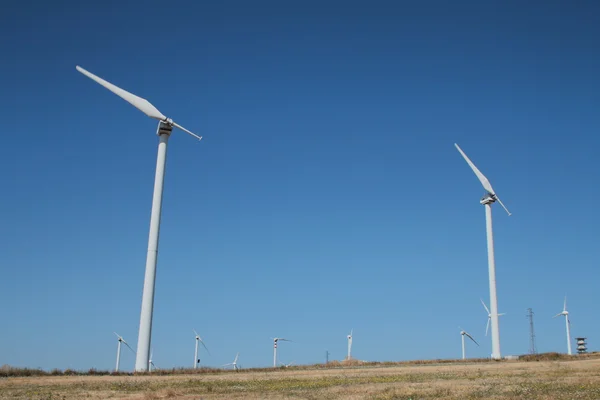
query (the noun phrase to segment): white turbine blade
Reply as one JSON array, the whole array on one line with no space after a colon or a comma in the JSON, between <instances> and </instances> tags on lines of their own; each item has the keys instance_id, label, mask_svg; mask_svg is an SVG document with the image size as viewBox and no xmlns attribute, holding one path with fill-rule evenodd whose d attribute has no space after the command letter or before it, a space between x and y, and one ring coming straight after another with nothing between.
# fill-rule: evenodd
<instances>
[{"instance_id":1,"label":"white turbine blade","mask_svg":"<svg viewBox=\"0 0 600 400\"><path fill-rule=\"evenodd\" d=\"M507 213L509 217L510 216L512 215L510 212L502 202L496 194L495 197L495 198L498 202L504 209Z\"/></svg>"},{"instance_id":2,"label":"white turbine blade","mask_svg":"<svg viewBox=\"0 0 600 400\"><path fill-rule=\"evenodd\" d=\"M350 337L351 336L352 338L353 334L353 329L351 329Z\"/></svg>"},{"instance_id":3,"label":"white turbine blade","mask_svg":"<svg viewBox=\"0 0 600 400\"><path fill-rule=\"evenodd\" d=\"M499 313L498 316L506 315L506 313Z\"/></svg>"},{"instance_id":4,"label":"white turbine blade","mask_svg":"<svg viewBox=\"0 0 600 400\"><path fill-rule=\"evenodd\" d=\"M205 348L208 353L209 355L210 353L210 352L205 344L202 339L198 336L200 342L204 348Z\"/></svg>"},{"instance_id":5,"label":"white turbine blade","mask_svg":"<svg viewBox=\"0 0 600 400\"><path fill-rule=\"evenodd\" d=\"M239 357L239 351L236 355L234 362L236 364Z\"/></svg>"},{"instance_id":6,"label":"white turbine blade","mask_svg":"<svg viewBox=\"0 0 600 400\"><path fill-rule=\"evenodd\" d=\"M118 334L115 332L113 332L117 337L118 338L121 340L122 340L122 337Z\"/></svg>"},{"instance_id":7,"label":"white turbine blade","mask_svg":"<svg viewBox=\"0 0 600 400\"><path fill-rule=\"evenodd\" d=\"M567 299L565 295L564 304L563 311L567 311Z\"/></svg>"},{"instance_id":8,"label":"white turbine blade","mask_svg":"<svg viewBox=\"0 0 600 400\"><path fill-rule=\"evenodd\" d=\"M193 331L197 339L199 337L198 333L194 330L196 329L193 329Z\"/></svg>"},{"instance_id":9,"label":"white turbine blade","mask_svg":"<svg viewBox=\"0 0 600 400\"><path fill-rule=\"evenodd\" d=\"M161 113L158 109L145 99L128 92L108 82L101 78L78 66L75 68L80 72L120 97L150 117L160 120L166 120L166 116Z\"/></svg>"},{"instance_id":10,"label":"white turbine blade","mask_svg":"<svg viewBox=\"0 0 600 400\"><path fill-rule=\"evenodd\" d=\"M479 345L471 335L465 331L466 332L464 332L466 336L470 338L475 344L479 346Z\"/></svg>"},{"instance_id":11,"label":"white turbine blade","mask_svg":"<svg viewBox=\"0 0 600 400\"><path fill-rule=\"evenodd\" d=\"M558 317L564 314L561 313L563 312L559 313L552 317L554 318Z\"/></svg>"},{"instance_id":12,"label":"white turbine blade","mask_svg":"<svg viewBox=\"0 0 600 400\"><path fill-rule=\"evenodd\" d=\"M485 336L487 336L490 324L491 319L492 318L488 317L486 328L486 331Z\"/></svg>"},{"instance_id":13,"label":"white turbine blade","mask_svg":"<svg viewBox=\"0 0 600 400\"><path fill-rule=\"evenodd\" d=\"M233 365L233 363L230 363L222 365L222 367L229 366L229 365Z\"/></svg>"},{"instance_id":14,"label":"white turbine blade","mask_svg":"<svg viewBox=\"0 0 600 400\"><path fill-rule=\"evenodd\" d=\"M180 125L174 122L173 121L172 125L180 129L201 141L202 137L197 135L190 131L186 129Z\"/></svg>"},{"instance_id":15,"label":"white turbine blade","mask_svg":"<svg viewBox=\"0 0 600 400\"><path fill-rule=\"evenodd\" d=\"M490 313L491 314L488 308L482 299L480 299L482 304L483 305L485 309L489 316Z\"/></svg>"},{"instance_id":16,"label":"white turbine blade","mask_svg":"<svg viewBox=\"0 0 600 400\"><path fill-rule=\"evenodd\" d=\"M457 144L455 142L455 146L460 153L471 168L477 177L480 181L485 190L492 194L492 195L496 195L489 181L479 170Z\"/></svg>"},{"instance_id":17,"label":"white turbine blade","mask_svg":"<svg viewBox=\"0 0 600 400\"><path fill-rule=\"evenodd\" d=\"M123 340L123 342L135 355L136 353L130 346L130 345Z\"/></svg>"}]
</instances>

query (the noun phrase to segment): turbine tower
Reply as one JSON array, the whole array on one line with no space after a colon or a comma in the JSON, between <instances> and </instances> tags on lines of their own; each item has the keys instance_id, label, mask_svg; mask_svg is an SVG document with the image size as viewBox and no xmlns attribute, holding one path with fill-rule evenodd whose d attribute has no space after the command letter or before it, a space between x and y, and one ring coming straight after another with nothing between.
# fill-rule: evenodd
<instances>
[{"instance_id":1,"label":"turbine tower","mask_svg":"<svg viewBox=\"0 0 600 400\"><path fill-rule=\"evenodd\" d=\"M277 366L277 345L278 341L290 341L290 342L292 341L287 339L281 338L276 338L278 337L274 338L273 339L274 346L273 363L273 367L276 368Z\"/></svg>"},{"instance_id":2,"label":"turbine tower","mask_svg":"<svg viewBox=\"0 0 600 400\"><path fill-rule=\"evenodd\" d=\"M135 352L123 338L123 337L116 333L116 332L112 332L117 336L118 340L116 363L115 372L119 371L120 362L121 344L125 344L135 355Z\"/></svg>"},{"instance_id":3,"label":"turbine tower","mask_svg":"<svg viewBox=\"0 0 600 400\"><path fill-rule=\"evenodd\" d=\"M490 315L492 334L492 359L501 359L500 339L499 331L498 308L498 303L496 289L496 280L494 250L492 222L492 214L491 205L497 201L505 210L510 217L511 214L498 197L492 187L489 181L476 167L456 143L455 146L478 178L486 192L480 203L485 206L486 218L487 243L488 257L489 280L490 298L490 306L491 310Z\"/></svg>"},{"instance_id":4,"label":"turbine tower","mask_svg":"<svg viewBox=\"0 0 600 400\"><path fill-rule=\"evenodd\" d=\"M194 359L195 359L193 368L196 369L198 364L201 362L198 358L198 345L200 342L209 354L210 354L205 344L201 338L195 330L193 330L195 335L195 348Z\"/></svg>"},{"instance_id":5,"label":"turbine tower","mask_svg":"<svg viewBox=\"0 0 600 400\"><path fill-rule=\"evenodd\" d=\"M569 314L567 310L567 302L566 297L565 295L563 310L562 312L558 314L553 317L554 318L561 316L565 316L566 331L567 337L567 343L568 355L572 355L571 343L570 326Z\"/></svg>"},{"instance_id":6,"label":"turbine tower","mask_svg":"<svg viewBox=\"0 0 600 400\"><path fill-rule=\"evenodd\" d=\"M351 360L352 343L353 339L353 329L351 329L351 332L348 336L347 334L348 346L347 360Z\"/></svg>"},{"instance_id":7,"label":"turbine tower","mask_svg":"<svg viewBox=\"0 0 600 400\"><path fill-rule=\"evenodd\" d=\"M126 91L76 65L77 70L123 99L150 117L159 121L157 131L159 140L150 225L144 284L143 289L139 331L135 369L137 371L147 371L149 366L149 357L150 349L156 272L162 200L166 158L167 143L173 128L176 127L200 140L201 137L184 128L163 114L147 100Z\"/></svg>"},{"instance_id":8,"label":"turbine tower","mask_svg":"<svg viewBox=\"0 0 600 400\"><path fill-rule=\"evenodd\" d=\"M466 336L470 339L478 346L480 346L479 345L472 336L461 328L459 326L461 336L462 346L462 359L464 360L466 359L465 344L465 336Z\"/></svg>"}]
</instances>

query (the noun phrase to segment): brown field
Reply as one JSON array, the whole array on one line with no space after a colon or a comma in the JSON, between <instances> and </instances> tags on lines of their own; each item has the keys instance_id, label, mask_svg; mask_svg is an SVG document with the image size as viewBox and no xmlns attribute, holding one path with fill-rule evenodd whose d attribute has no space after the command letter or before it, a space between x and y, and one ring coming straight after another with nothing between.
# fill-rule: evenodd
<instances>
[{"instance_id":1,"label":"brown field","mask_svg":"<svg viewBox=\"0 0 600 400\"><path fill-rule=\"evenodd\" d=\"M478 362L377 364L328 368L319 367L287 368L272 370L249 370L238 372L206 371L202 373L186 373L126 375L73 375L9 377L0 378L0 399L66 400L71 399L304 399L383 399L545 399L549 400L572 399L600 400L600 357L596 356L561 358L557 360L527 361Z\"/></svg>"}]
</instances>

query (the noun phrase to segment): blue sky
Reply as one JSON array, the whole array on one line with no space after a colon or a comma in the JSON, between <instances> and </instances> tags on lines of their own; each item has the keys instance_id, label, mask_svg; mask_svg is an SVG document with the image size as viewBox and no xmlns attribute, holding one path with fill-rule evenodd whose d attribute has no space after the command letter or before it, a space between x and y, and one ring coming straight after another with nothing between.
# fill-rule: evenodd
<instances>
[{"instance_id":1,"label":"blue sky","mask_svg":"<svg viewBox=\"0 0 600 400\"><path fill-rule=\"evenodd\" d=\"M354 357L365 360L460 358L460 325L482 344L468 347L468 356L485 357L491 353L491 338L484 336L487 316L479 301L489 298L484 209L478 202L484 191L453 145L456 141L488 178L514 216L493 207L498 289L502 354L522 354L528 351L527 307L534 308L538 351L566 351L564 320L553 319L567 293L573 336L587 335L591 351L598 349L598 249L597 212L600 105L599 4L591 2L530 1L481 2L233 1L105 2L11 3L0 17L0 75L3 130L0 272L0 364L47 368L114 368L117 332L136 348L157 145L156 123L76 71L76 64L153 102L162 112L205 138L201 143L178 131L169 141L158 266L152 345L157 367L192 366L195 328L204 338L213 356L201 353L202 364L216 366L231 362L238 351L242 367L271 365L273 336L296 340L279 346L281 362L313 363L345 357L347 332L354 328ZM121 368L132 370L135 357L124 351Z\"/></svg>"}]
</instances>

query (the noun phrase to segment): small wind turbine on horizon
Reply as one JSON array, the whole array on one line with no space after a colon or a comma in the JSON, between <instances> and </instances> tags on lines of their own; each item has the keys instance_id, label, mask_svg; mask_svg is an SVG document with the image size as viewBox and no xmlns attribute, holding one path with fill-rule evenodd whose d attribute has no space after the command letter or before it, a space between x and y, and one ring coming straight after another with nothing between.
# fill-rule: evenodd
<instances>
[{"instance_id":1,"label":"small wind turbine on horizon","mask_svg":"<svg viewBox=\"0 0 600 400\"><path fill-rule=\"evenodd\" d=\"M273 367L276 368L277 366L277 343L280 341L288 341L292 342L293 341L283 338L279 338L275 337L277 338L273 338L274 347L273 362Z\"/></svg>"},{"instance_id":2,"label":"small wind turbine on horizon","mask_svg":"<svg viewBox=\"0 0 600 400\"><path fill-rule=\"evenodd\" d=\"M116 363L115 372L119 372L120 361L121 345L122 343L126 345L134 354L135 356L135 352L123 338L123 337L116 333L116 332L112 332L117 336L118 340Z\"/></svg>"},{"instance_id":3,"label":"small wind turbine on horizon","mask_svg":"<svg viewBox=\"0 0 600 400\"><path fill-rule=\"evenodd\" d=\"M239 355L239 352L238 352L233 362L231 363L225 364L221 367L231 366L229 365L233 366L233 369L237 371L238 369L237 363Z\"/></svg>"},{"instance_id":4,"label":"small wind turbine on horizon","mask_svg":"<svg viewBox=\"0 0 600 400\"><path fill-rule=\"evenodd\" d=\"M293 365L295 361L293 361L291 362L287 364L286 364L282 362L279 363L284 367L287 368Z\"/></svg>"},{"instance_id":5,"label":"small wind turbine on horizon","mask_svg":"<svg viewBox=\"0 0 600 400\"><path fill-rule=\"evenodd\" d=\"M124 90L76 65L76 70L120 97L151 118L158 120L157 133L159 140L152 205L145 273L140 320L135 369L137 371L147 371L149 367L149 357L150 349L156 272L163 190L166 158L167 143L174 126L200 140L202 137L195 134L168 118L147 100Z\"/></svg>"},{"instance_id":6,"label":"small wind turbine on horizon","mask_svg":"<svg viewBox=\"0 0 600 400\"><path fill-rule=\"evenodd\" d=\"M490 325L491 315L490 311L483 300L484 299L480 299L482 304L486 311L488 316L486 327L485 336L489 335L488 334L489 327ZM505 313L498 313L498 317L499 316L505 315Z\"/></svg>"},{"instance_id":7,"label":"small wind turbine on horizon","mask_svg":"<svg viewBox=\"0 0 600 400\"><path fill-rule=\"evenodd\" d=\"M480 203L485 206L488 259L489 280L490 300L490 309L491 307L490 317L492 333L492 353L491 357L494 359L501 359L500 338L499 330L498 307L494 251L492 220L492 212L491 205L497 201L510 216L511 214L501 201L493 189L489 181L478 169L471 161L458 145L455 142L455 146L477 177L481 183L486 192Z\"/></svg>"},{"instance_id":8,"label":"small wind turbine on horizon","mask_svg":"<svg viewBox=\"0 0 600 400\"><path fill-rule=\"evenodd\" d=\"M200 363L200 359L198 359L198 346L200 342L209 354L211 354L210 353L204 342L194 328L195 340L195 348L194 359L195 359L193 368L196 369L198 364Z\"/></svg>"},{"instance_id":9,"label":"small wind turbine on horizon","mask_svg":"<svg viewBox=\"0 0 600 400\"><path fill-rule=\"evenodd\" d=\"M148 370L150 372L152 372L152 368L153 366L156 371L157 368L154 363L153 360L153 348L150 353L149 363Z\"/></svg>"},{"instance_id":10,"label":"small wind turbine on horizon","mask_svg":"<svg viewBox=\"0 0 600 400\"><path fill-rule=\"evenodd\" d=\"M565 316L566 331L567 337L567 343L568 355L572 355L571 343L570 326L569 313L567 310L567 299L565 295L563 309L564 310L553 317L554 318L561 316Z\"/></svg>"},{"instance_id":11,"label":"small wind turbine on horizon","mask_svg":"<svg viewBox=\"0 0 600 400\"><path fill-rule=\"evenodd\" d=\"M351 360L352 356L351 355L352 350L353 334L353 327L349 335L347 335L348 344L347 359L347 360Z\"/></svg>"},{"instance_id":12,"label":"small wind turbine on horizon","mask_svg":"<svg viewBox=\"0 0 600 400\"><path fill-rule=\"evenodd\" d=\"M465 336L466 336L472 340L478 347L479 345L472 336L461 328L459 326L461 336L462 346L462 358L463 360L466 359L465 342Z\"/></svg>"}]
</instances>

